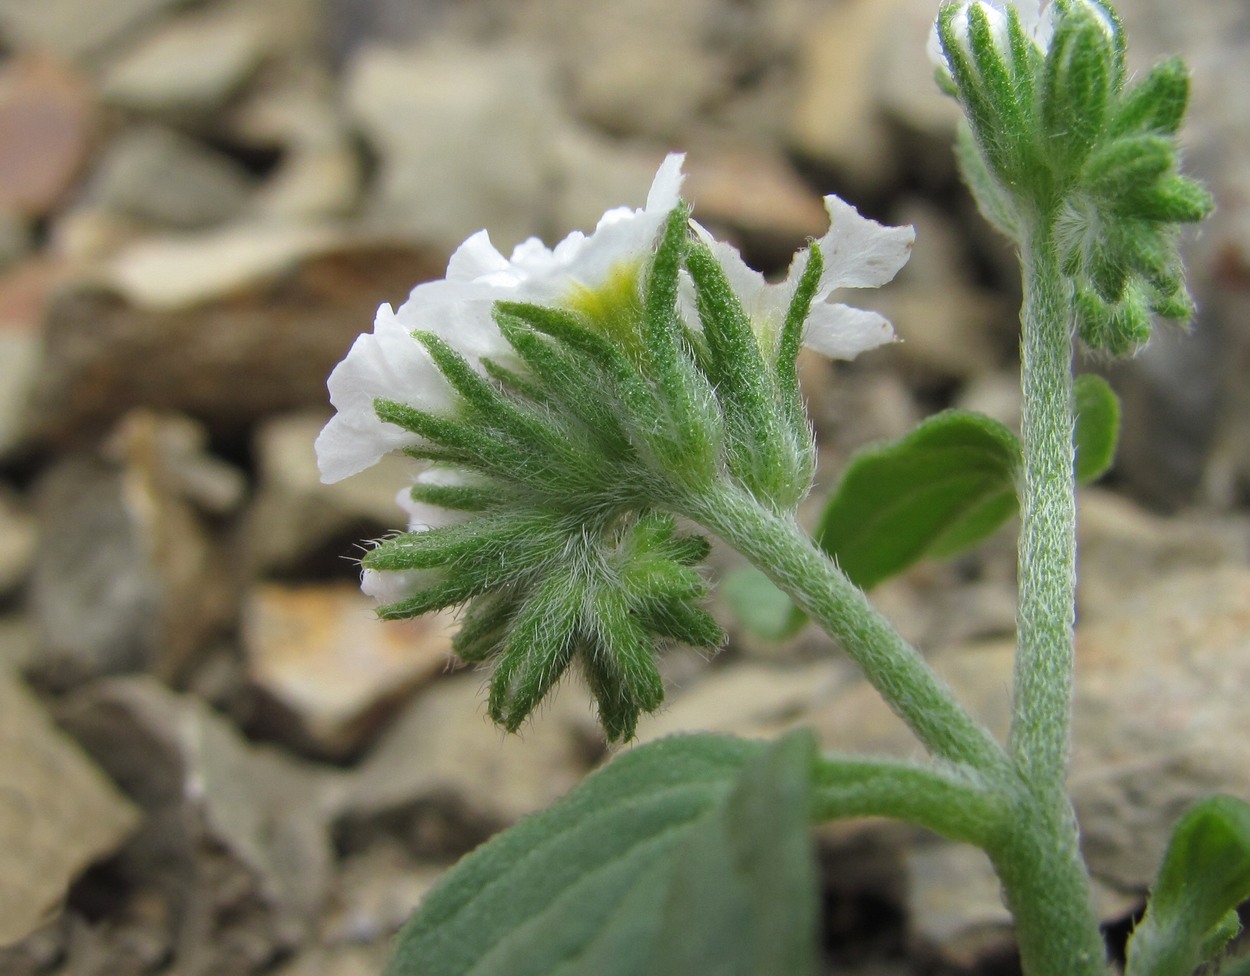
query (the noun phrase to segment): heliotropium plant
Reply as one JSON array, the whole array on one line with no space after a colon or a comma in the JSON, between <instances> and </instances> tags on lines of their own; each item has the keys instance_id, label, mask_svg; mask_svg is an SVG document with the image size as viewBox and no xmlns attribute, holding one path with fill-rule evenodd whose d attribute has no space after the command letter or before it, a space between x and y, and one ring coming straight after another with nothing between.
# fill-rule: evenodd
<instances>
[{"instance_id":1,"label":"heliotropium plant","mask_svg":"<svg viewBox=\"0 0 1250 976\"><path fill-rule=\"evenodd\" d=\"M488 715L516 732L570 669L591 689L607 739L626 742L665 695L656 658L677 642L713 651L725 637L705 608L707 532L742 553L774 590L774 625L810 618L835 639L930 753L927 762L822 754L804 730L769 743L691 734L628 750L552 807L492 839L450 871L399 936L391 976L712 973L788 976L816 972L817 893L809 826L844 816L897 817L983 849L998 872L1029 976L1104 974L1108 966L1065 782L1072 701L1076 484L1102 474L1114 456L1119 404L1101 379L1072 376L1075 342L1110 356L1130 353L1148 340L1153 316L1186 320L1192 310L1176 248L1178 229L1210 211L1208 194L1178 172L1177 136L1188 97L1185 68L1169 60L1130 86L1124 66L1124 30L1113 9L1094 0L1052 0L1049 6L961 1L940 9L932 45L940 82L967 112L958 158L983 213L1017 245L1023 268L1021 431L969 412L947 412L852 461L812 537L794 519L814 475L814 445L795 370L800 347L847 359L892 340L893 328L879 315L829 301L837 288L884 285L907 261L913 232L879 225L830 195L830 231L797 254L784 281L771 284L697 224L680 196L682 157L670 156L659 169L644 208L610 210L591 235L573 234L552 249L530 239L505 258L480 231L453 255L445 279L418 285L397 312L386 305L329 379L336 414L316 444L325 480L345 478L397 450L414 458L414 479L399 495L409 527L365 554L363 584L389 619L460 607L456 654L489 671ZM1010 738L997 742L870 603L863 591L921 559L945 556L973 545L1020 513L1018 645ZM1238 928L1235 907L1250 895L1250 805L1228 796L1201 802L1179 824L1128 954L1131 976L1180 976L1217 963Z\"/></svg>"}]
</instances>

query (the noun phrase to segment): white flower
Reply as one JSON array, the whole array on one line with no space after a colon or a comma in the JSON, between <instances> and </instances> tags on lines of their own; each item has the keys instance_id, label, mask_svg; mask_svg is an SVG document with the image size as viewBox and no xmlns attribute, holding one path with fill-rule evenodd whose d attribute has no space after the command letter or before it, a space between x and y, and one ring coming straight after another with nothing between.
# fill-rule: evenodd
<instances>
[{"instance_id":1,"label":"white flower","mask_svg":"<svg viewBox=\"0 0 1250 976\"><path fill-rule=\"evenodd\" d=\"M605 213L591 236L575 231L550 250L533 237L517 246L507 259L491 243L485 229L468 238L452 256L444 279L417 285L397 311L385 304L379 308L372 333L359 336L344 360L334 369L328 382L331 402L337 412L317 439L316 450L323 482L332 483L368 468L389 452L420 444L418 436L377 419L373 404L379 399L393 400L429 412L444 412L454 404L453 392L412 332L427 331L439 335L476 367L484 356L511 363L510 349L491 317L495 302L507 300L559 305L602 285L619 269L641 264L650 254L667 215L678 202L683 155L669 155L660 166L643 209L617 208Z\"/></svg>"},{"instance_id":2,"label":"white flower","mask_svg":"<svg viewBox=\"0 0 1250 976\"><path fill-rule=\"evenodd\" d=\"M908 260L915 235L912 227L887 227L860 215L851 205L831 194L823 199L831 222L829 231L814 244L820 248L824 263L821 279L804 328L803 345L831 358L848 359L893 340L894 334L890 323L877 313L826 301L836 288L878 287L890 281ZM734 291L751 321L766 356L775 354L785 316L809 260L806 249L794 257L785 280L770 285L759 272L747 266L735 248L713 239L705 229L694 223L696 231L719 260ZM693 304L687 289L685 304L688 310Z\"/></svg>"}]
</instances>

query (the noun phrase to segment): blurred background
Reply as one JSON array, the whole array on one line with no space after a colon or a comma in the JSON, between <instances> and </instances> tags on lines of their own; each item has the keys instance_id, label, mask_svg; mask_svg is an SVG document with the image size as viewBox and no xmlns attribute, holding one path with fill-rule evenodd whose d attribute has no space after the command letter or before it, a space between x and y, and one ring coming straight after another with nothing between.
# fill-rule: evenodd
<instances>
[{"instance_id":1,"label":"blurred background","mask_svg":"<svg viewBox=\"0 0 1250 976\"><path fill-rule=\"evenodd\" d=\"M804 360L804 382L822 448L817 507L851 452L953 404L1017 420L1015 255L981 221L958 182L950 150L957 111L937 91L924 48L936 0L0 0L0 972L7 974L257 974L353 976L380 972L389 938L442 868L493 832L564 793L606 754L584 692L570 683L519 737L506 739L486 722L478 675L456 671L448 656L449 618L380 625L355 584L359 544L400 524L394 495L411 471L399 460L332 487L319 485L311 443L329 414L324 379L383 302L400 303L415 283L440 276L455 245L483 226L503 251L533 234L550 244L617 205L639 206L665 152L687 151L685 191L698 217L770 274L828 224L819 197L835 191L878 220L916 225L914 257L893 286L846 299L890 315L903 342L848 365ZM1188 801L1215 788L1250 796L1244 696L1250 677L1250 155L1250 9L1240 0L1122 0L1134 70L1180 52L1195 73L1187 167L1214 191L1219 211L1187 244L1199 316L1190 335L1168 331L1132 363L1083 363L1107 376L1125 403L1124 439L1112 475L1082 495L1081 675L1072 783L1113 944L1139 906L1171 821ZM982 856L897 826L860 822L821 829L826 954L839 973L1013 973L1009 925ZM812 723L828 748L917 749L818 633L775 644L751 637L724 607L731 645L712 663L676 650L665 662L671 706L642 726L641 738L701 727L759 736ZM1005 726L1014 604L1014 542L1006 533L954 564L921 566L873 595L991 724Z\"/></svg>"}]
</instances>

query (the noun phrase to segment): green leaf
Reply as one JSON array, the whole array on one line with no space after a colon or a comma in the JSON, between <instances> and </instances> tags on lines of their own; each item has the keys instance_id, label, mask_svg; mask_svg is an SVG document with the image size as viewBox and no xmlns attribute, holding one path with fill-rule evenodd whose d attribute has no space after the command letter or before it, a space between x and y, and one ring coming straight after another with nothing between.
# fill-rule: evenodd
<instances>
[{"instance_id":1,"label":"green leaf","mask_svg":"<svg viewBox=\"0 0 1250 976\"><path fill-rule=\"evenodd\" d=\"M743 567L728 573L721 583L721 590L739 624L755 636L769 640L783 640L800 631L807 618L780 589L761 571L753 567Z\"/></svg>"},{"instance_id":2,"label":"green leaf","mask_svg":"<svg viewBox=\"0 0 1250 976\"><path fill-rule=\"evenodd\" d=\"M1214 796L1199 802L1184 815L1173 832L1151 895L1147 915L1131 937L1127 973L1131 976L1186 976L1222 946L1222 941L1232 930L1227 916L1250 897L1250 804L1229 796Z\"/></svg>"},{"instance_id":3,"label":"green leaf","mask_svg":"<svg viewBox=\"0 0 1250 976\"><path fill-rule=\"evenodd\" d=\"M1074 395L1076 416L1075 441L1076 458L1075 471L1077 481L1082 484L1090 483L1105 473L1114 461L1120 425L1120 407L1118 398L1104 379L1094 374L1085 374L1075 378Z\"/></svg>"},{"instance_id":4,"label":"green leaf","mask_svg":"<svg viewBox=\"0 0 1250 976\"><path fill-rule=\"evenodd\" d=\"M663 976L799 976L813 973L815 959L817 882L809 830L812 773L817 750L809 732L791 734L747 761L730 795L676 852L661 932L648 974Z\"/></svg>"},{"instance_id":5,"label":"green leaf","mask_svg":"<svg viewBox=\"0 0 1250 976\"><path fill-rule=\"evenodd\" d=\"M947 556L972 546L1006 522L1016 510L1015 477L1021 459L1018 441L1005 426L985 416L964 411L947 411L928 419L902 440L865 450L853 459L824 512L816 533L817 542L831 555L855 584L867 589L927 556Z\"/></svg>"},{"instance_id":6,"label":"green leaf","mask_svg":"<svg viewBox=\"0 0 1250 976\"><path fill-rule=\"evenodd\" d=\"M657 972L800 975L812 971L815 890L806 831L813 749L809 736L801 733L771 745L718 736L675 737L632 750L592 776L556 804L495 837L450 870L401 933L386 976L573 976L649 976ZM729 968L680 968L683 937L729 960ZM728 919L745 921L723 931L719 925ZM706 899L706 904L691 905L684 896Z\"/></svg>"}]
</instances>

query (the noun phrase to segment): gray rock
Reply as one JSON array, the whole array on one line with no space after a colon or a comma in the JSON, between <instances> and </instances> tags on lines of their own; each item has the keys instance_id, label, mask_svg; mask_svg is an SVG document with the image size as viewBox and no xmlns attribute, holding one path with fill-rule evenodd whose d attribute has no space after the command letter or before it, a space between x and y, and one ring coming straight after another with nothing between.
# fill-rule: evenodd
<instances>
[{"instance_id":1,"label":"gray rock","mask_svg":"<svg viewBox=\"0 0 1250 976\"><path fill-rule=\"evenodd\" d=\"M195 699L174 694L148 677L102 680L65 700L58 718L127 791L145 813L144 826L119 857L118 869L167 907L167 922L179 972L252 972L307 940L329 883L331 859L326 810L334 776L297 763L270 749L249 746L232 726Z\"/></svg>"},{"instance_id":2,"label":"gray rock","mask_svg":"<svg viewBox=\"0 0 1250 976\"><path fill-rule=\"evenodd\" d=\"M162 452L163 433L186 422L137 413L120 429L114 459L80 453L60 460L43 476L34 493L41 527L30 591L31 608L39 629L42 652L37 667L40 678L60 687L102 674L149 670L169 680L183 674L207 641L233 614L233 600L219 545L210 540L203 520L183 486L192 474L178 453Z\"/></svg>"},{"instance_id":3,"label":"gray rock","mask_svg":"<svg viewBox=\"0 0 1250 976\"><path fill-rule=\"evenodd\" d=\"M106 4L93 4L88 12L79 0L40 0L34 4L27 0L0 0L0 31L21 46L52 51L63 57L74 59L97 55L140 25L167 11L190 4L190 0L111 0Z\"/></svg>"},{"instance_id":4,"label":"gray rock","mask_svg":"<svg viewBox=\"0 0 1250 976\"><path fill-rule=\"evenodd\" d=\"M449 612L400 622L381 622L374 613L375 602L352 584L300 585L263 584L252 589L244 603L242 637L249 675L255 687L283 712L278 721L294 744L319 756L342 759L357 753L404 697L451 664L450 640L455 618Z\"/></svg>"},{"instance_id":5,"label":"gray rock","mask_svg":"<svg viewBox=\"0 0 1250 976\"><path fill-rule=\"evenodd\" d=\"M259 424L253 442L258 471L257 491L247 514L243 545L248 571L254 575L295 570L323 545L351 530L358 537L403 527L405 514L396 501L397 491L412 479L418 468L417 462L398 456L386 456L380 463L362 473L332 485L321 483L314 450L314 440L328 418L324 411L277 415Z\"/></svg>"},{"instance_id":6,"label":"gray rock","mask_svg":"<svg viewBox=\"0 0 1250 976\"><path fill-rule=\"evenodd\" d=\"M101 94L108 101L131 110L177 115L198 114L221 108L237 92L261 64L271 43L270 25L261 4L245 6L220 4L166 21L144 37L107 68L101 82Z\"/></svg>"},{"instance_id":7,"label":"gray rock","mask_svg":"<svg viewBox=\"0 0 1250 976\"><path fill-rule=\"evenodd\" d=\"M1246 618L1250 600L1250 568L1240 565L1167 574L1079 633L1077 693L1071 787L1082 824L1085 850L1094 873L1121 890L1140 892L1153 877L1175 821L1186 806L1215 791L1250 799L1250 738L1246 738L1243 690L1250 685L1250 627Z\"/></svg>"},{"instance_id":8,"label":"gray rock","mask_svg":"<svg viewBox=\"0 0 1250 976\"><path fill-rule=\"evenodd\" d=\"M25 581L32 565L36 542L37 530L33 516L25 509L16 493L0 484L0 597L10 595Z\"/></svg>"},{"instance_id":9,"label":"gray rock","mask_svg":"<svg viewBox=\"0 0 1250 976\"><path fill-rule=\"evenodd\" d=\"M113 280L135 299L132 305L115 289L80 281L59 291L47 312L45 355L21 434L28 442L72 442L98 434L132 406L184 412L207 422L217 430L239 430L271 413L326 404L326 377L360 332L368 329L381 300L401 301L416 282L442 276L446 258L400 245L342 244L339 235L326 231L269 227L269 232L236 230L194 243L149 242L143 251L121 256Z\"/></svg>"},{"instance_id":10,"label":"gray rock","mask_svg":"<svg viewBox=\"0 0 1250 976\"><path fill-rule=\"evenodd\" d=\"M379 157L378 185L368 208L372 224L380 229L450 249L480 228L489 227L496 246L507 250L526 237L544 232L543 214L552 174L550 141L560 122L553 81L538 52L522 47L490 47L442 42L403 51L376 47L360 50L348 68L344 95L354 120Z\"/></svg>"},{"instance_id":11,"label":"gray rock","mask_svg":"<svg viewBox=\"0 0 1250 976\"><path fill-rule=\"evenodd\" d=\"M105 150L84 190L83 201L87 207L99 208L159 226L186 229L202 228L220 224L240 214L249 198L253 182L243 168L224 155L172 129L151 125L127 130Z\"/></svg>"},{"instance_id":12,"label":"gray rock","mask_svg":"<svg viewBox=\"0 0 1250 976\"><path fill-rule=\"evenodd\" d=\"M434 811L435 824L417 830L440 837L432 846L446 850L446 844L471 846L496 829L510 824L524 815L546 807L582 779L594 757L586 745L593 737L593 714L587 691L576 681L565 681L520 735L506 735L484 716L482 676L467 672L442 678L416 696L389 728L356 771L345 782L336 810L347 823L364 824L398 811Z\"/></svg>"},{"instance_id":13,"label":"gray rock","mask_svg":"<svg viewBox=\"0 0 1250 976\"><path fill-rule=\"evenodd\" d=\"M70 884L85 867L115 851L140 822L138 812L64 734L57 730L34 697L13 677L0 671L0 877L0 947L12 945L41 928L66 893Z\"/></svg>"}]
</instances>

